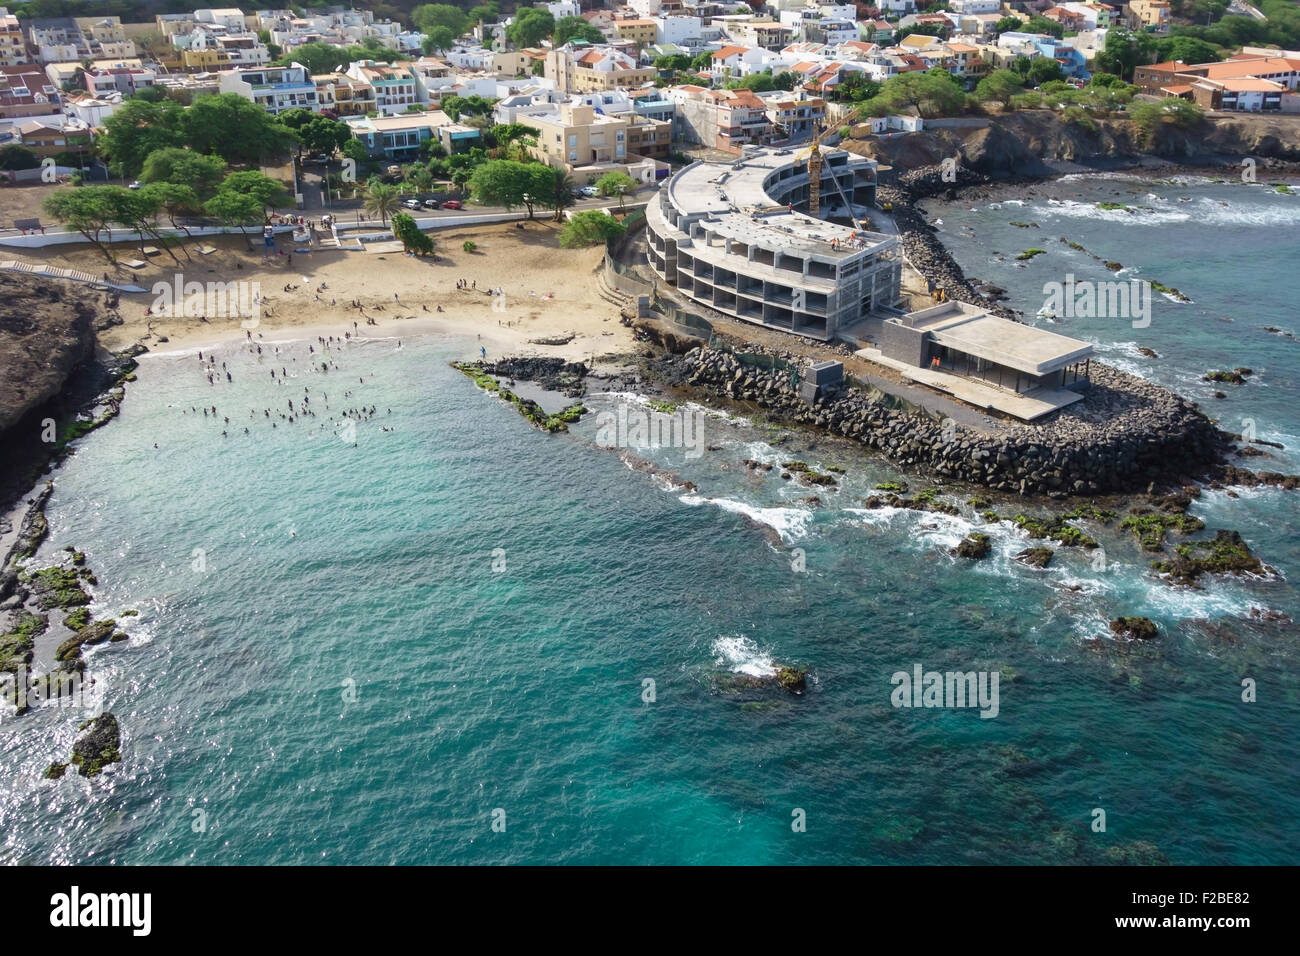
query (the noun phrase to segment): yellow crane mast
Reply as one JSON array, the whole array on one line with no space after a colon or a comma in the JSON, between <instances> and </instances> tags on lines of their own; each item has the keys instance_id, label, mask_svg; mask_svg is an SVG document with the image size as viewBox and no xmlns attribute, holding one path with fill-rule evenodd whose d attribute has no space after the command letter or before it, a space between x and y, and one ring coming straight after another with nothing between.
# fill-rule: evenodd
<instances>
[{"instance_id":1,"label":"yellow crane mast","mask_svg":"<svg viewBox=\"0 0 1300 956\"><path fill-rule=\"evenodd\" d=\"M837 127L827 126L815 135L811 143L807 161L807 166L809 178L809 191L808 206L809 214L815 217L819 216L820 197L822 170L822 154L820 148L821 142ZM861 109L860 105L845 115L841 125L848 125L854 120Z\"/></svg>"}]
</instances>

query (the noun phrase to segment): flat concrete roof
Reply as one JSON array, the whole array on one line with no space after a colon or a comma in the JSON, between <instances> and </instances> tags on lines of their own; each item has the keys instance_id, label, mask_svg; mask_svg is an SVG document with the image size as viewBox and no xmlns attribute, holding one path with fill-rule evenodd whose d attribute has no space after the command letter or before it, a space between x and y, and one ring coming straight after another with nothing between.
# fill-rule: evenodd
<instances>
[{"instance_id":1,"label":"flat concrete roof","mask_svg":"<svg viewBox=\"0 0 1300 956\"><path fill-rule=\"evenodd\" d=\"M1092 356L1093 346L1087 342L1004 319L976 306L961 302L948 303L911 313L898 320L912 328L929 332L936 343L1032 375L1043 375Z\"/></svg>"},{"instance_id":2,"label":"flat concrete roof","mask_svg":"<svg viewBox=\"0 0 1300 956\"><path fill-rule=\"evenodd\" d=\"M775 172L800 162L802 153L795 149L772 150L756 150L732 163L696 163L677 174L667 185L670 201L683 215L706 214L712 231L734 240L771 249L787 249L793 253L833 259L849 258L873 247L894 244L894 237L839 225L779 206L764 189L764 182ZM871 161L842 150L823 150L826 170L831 156L848 155L851 164L875 169ZM835 196L834 186L823 185L823 195Z\"/></svg>"}]
</instances>

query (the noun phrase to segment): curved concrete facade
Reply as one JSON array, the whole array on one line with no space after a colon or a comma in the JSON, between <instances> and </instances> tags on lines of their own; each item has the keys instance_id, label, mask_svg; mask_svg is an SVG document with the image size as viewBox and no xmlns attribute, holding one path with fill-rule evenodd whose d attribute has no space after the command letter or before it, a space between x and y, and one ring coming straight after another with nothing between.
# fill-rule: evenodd
<instances>
[{"instance_id":1,"label":"curved concrete facade","mask_svg":"<svg viewBox=\"0 0 1300 956\"><path fill-rule=\"evenodd\" d=\"M865 314L893 308L899 301L901 258L896 237L858 230L817 219L796 210L808 201L807 164L798 151L752 148L733 163L694 163L666 181L647 207L648 261L657 274L687 297L720 312L769 327L827 340ZM841 194L854 206L868 206L875 201L876 162L844 151L825 151L821 193L823 205L843 205Z\"/></svg>"}]
</instances>

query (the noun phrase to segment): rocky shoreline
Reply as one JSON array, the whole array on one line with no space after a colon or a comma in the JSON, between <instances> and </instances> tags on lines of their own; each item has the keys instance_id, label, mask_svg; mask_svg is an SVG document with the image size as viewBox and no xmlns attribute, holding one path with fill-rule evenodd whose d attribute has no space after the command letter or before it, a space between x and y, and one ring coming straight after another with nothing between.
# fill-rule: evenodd
<instances>
[{"instance_id":1,"label":"rocky shoreline","mask_svg":"<svg viewBox=\"0 0 1300 956\"><path fill-rule=\"evenodd\" d=\"M1040 424L1011 426L995 436L904 409L854 389L842 388L807 405L790 386L789 371L769 370L745 363L729 352L700 346L681 356L669 356L660 363L675 367L668 377L710 396L767 409L781 419L842 435L878 451L896 463L941 479L959 481L1019 495L1058 497L1140 491L1156 486L1183 486L1197 479L1220 478L1231 441L1192 403L1167 390L1097 362L1083 400ZM755 348L751 352L787 360L793 357Z\"/></svg>"},{"instance_id":2,"label":"rocky shoreline","mask_svg":"<svg viewBox=\"0 0 1300 956\"><path fill-rule=\"evenodd\" d=\"M962 269L937 237L936 231L916 207L916 202L941 196L947 199L955 199L960 191L993 184L993 180L986 175L963 168L956 169L956 182L944 182L942 167L930 166L912 170L899 177L897 185L880 185L877 189L878 201L891 204L891 213L898 228L900 242L907 260L930 284L933 291L941 291L949 299L963 300L986 307L993 313L1008 319L1017 320L1019 314L982 293L966 277Z\"/></svg>"}]
</instances>

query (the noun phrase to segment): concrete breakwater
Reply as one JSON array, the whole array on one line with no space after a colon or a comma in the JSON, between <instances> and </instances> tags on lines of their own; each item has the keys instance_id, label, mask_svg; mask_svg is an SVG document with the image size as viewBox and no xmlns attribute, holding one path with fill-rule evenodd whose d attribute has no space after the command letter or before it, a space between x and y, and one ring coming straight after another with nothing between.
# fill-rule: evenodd
<instances>
[{"instance_id":1,"label":"concrete breakwater","mask_svg":"<svg viewBox=\"0 0 1300 956\"><path fill-rule=\"evenodd\" d=\"M791 388L789 370L768 370L745 363L729 352L701 347L667 361L680 365L674 378L705 393L770 409L783 419L849 437L879 451L898 464L916 468L937 478L963 481L1010 493L1058 496L1144 491L1152 484L1183 484L1219 469L1228 447L1227 437L1191 403L1168 390L1096 362L1084 400L1034 425L1010 425L990 435L954 422L892 407L888 402L847 387L808 405ZM795 357L766 353L788 361Z\"/></svg>"}]
</instances>

